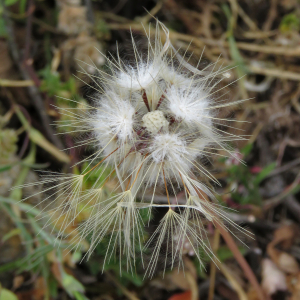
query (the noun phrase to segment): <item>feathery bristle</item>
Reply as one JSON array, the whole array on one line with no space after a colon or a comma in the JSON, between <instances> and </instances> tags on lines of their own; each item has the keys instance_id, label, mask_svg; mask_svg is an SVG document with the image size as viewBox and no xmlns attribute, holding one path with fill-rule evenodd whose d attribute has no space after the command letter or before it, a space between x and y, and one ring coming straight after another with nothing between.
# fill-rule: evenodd
<instances>
[{"instance_id":1,"label":"feathery bristle","mask_svg":"<svg viewBox=\"0 0 300 300\"><path fill-rule=\"evenodd\" d=\"M165 247L165 266L173 267L176 261L182 266L183 241L188 241L201 264L198 248L202 248L214 260L213 254L206 242L206 235L203 221L215 223L224 221L232 223L214 202L214 194L212 188L207 186L206 182L218 182L201 161L202 158L210 158L216 150L220 149L228 155L234 155L226 142L244 139L217 128L226 120L218 118L218 110L245 100L228 103L221 99L220 94L224 88L218 89L218 84L228 75L223 67L215 71L213 64L201 71L189 64L172 46L167 28L161 23L157 22L155 40L151 42L150 33L145 32L148 39L148 52L146 58L138 50L133 37L132 40L135 63L130 65L119 58L107 58L108 73L98 69L97 75L90 75L83 71L91 80L90 88L95 92L88 96L93 103L92 107L88 104L82 114L63 108L62 113L74 117L73 132L88 132L93 134L84 144L93 146L95 150L93 154L83 160L88 163L81 175L72 175L59 178L44 178L44 184L58 179L64 181L45 190L56 200L61 201L59 206L54 209L54 215L59 213L67 218L59 227L58 237L64 237L64 230L70 223L75 221L82 210L87 210L89 215L84 223L79 226L80 233L74 236L72 242L75 249L86 236L91 236L90 247L85 257L89 258L96 246L108 236L108 242L105 262L110 260L115 254L127 256L127 270L132 270L136 260L135 245L138 244L142 257L143 231L144 223L140 214L141 209L168 207L170 208L145 246L155 245L145 275L153 276L163 247ZM165 190L169 203L165 205L156 204L155 196L159 186ZM185 195L185 203L170 203L169 192L176 196L182 190ZM107 181L116 177L117 183L110 196L104 192ZM151 190L153 195L150 203L143 203L139 197L147 190ZM91 187L87 186L86 182L92 174L98 174ZM161 42L160 32L161 28L166 36L165 44ZM203 195L208 195L212 201L207 200ZM107 177L102 176L109 173Z\"/></svg>"}]
</instances>

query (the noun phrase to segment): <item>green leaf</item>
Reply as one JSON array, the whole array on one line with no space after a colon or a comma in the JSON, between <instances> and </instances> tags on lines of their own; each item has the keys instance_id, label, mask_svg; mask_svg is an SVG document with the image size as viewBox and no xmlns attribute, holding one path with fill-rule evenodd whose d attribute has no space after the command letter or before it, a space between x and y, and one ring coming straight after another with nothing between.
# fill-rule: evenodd
<instances>
[{"instance_id":1,"label":"green leaf","mask_svg":"<svg viewBox=\"0 0 300 300\"><path fill-rule=\"evenodd\" d=\"M43 78L42 83L40 87L41 90L45 92L50 96L60 95L64 98L66 93L71 97L75 96L77 92L76 81L75 79L71 77L65 82L61 81L60 74L56 72L52 72L51 69L50 64L43 69L38 72L39 75Z\"/></svg>"},{"instance_id":2,"label":"green leaf","mask_svg":"<svg viewBox=\"0 0 300 300\"><path fill-rule=\"evenodd\" d=\"M256 185L257 185L263 181L276 167L276 162L274 162L270 164L263 169L262 170L256 177L253 182L255 186Z\"/></svg>"},{"instance_id":3,"label":"green leaf","mask_svg":"<svg viewBox=\"0 0 300 300\"><path fill-rule=\"evenodd\" d=\"M35 169L43 169L48 168L50 164L48 163L39 163L41 164L37 163L28 163L21 161L21 165L24 166L29 167Z\"/></svg>"},{"instance_id":4,"label":"green leaf","mask_svg":"<svg viewBox=\"0 0 300 300\"><path fill-rule=\"evenodd\" d=\"M10 6L18 2L20 0L5 0L5 6Z\"/></svg>"},{"instance_id":5,"label":"green leaf","mask_svg":"<svg viewBox=\"0 0 300 300\"><path fill-rule=\"evenodd\" d=\"M13 271L19 268L22 262L23 258L21 259L19 259L9 263L4 264L0 266L0 274L3 273L10 271Z\"/></svg>"},{"instance_id":6,"label":"green leaf","mask_svg":"<svg viewBox=\"0 0 300 300\"><path fill-rule=\"evenodd\" d=\"M228 38L229 47L231 56L237 66L238 75L241 76L242 76L245 74L249 73L249 71L246 65L245 64L243 59L236 44L236 43L235 39L233 35L230 35Z\"/></svg>"},{"instance_id":7,"label":"green leaf","mask_svg":"<svg viewBox=\"0 0 300 300\"><path fill-rule=\"evenodd\" d=\"M281 32L283 33L293 31L299 31L300 27L300 23L299 16L298 17L296 13L292 13L285 15L282 20L279 27Z\"/></svg>"},{"instance_id":8,"label":"green leaf","mask_svg":"<svg viewBox=\"0 0 300 300\"><path fill-rule=\"evenodd\" d=\"M21 230L18 228L14 228L16 229L13 229L3 236L2 241L3 243L8 240L12 237L16 235L20 235L21 234Z\"/></svg>"},{"instance_id":9,"label":"green leaf","mask_svg":"<svg viewBox=\"0 0 300 300\"><path fill-rule=\"evenodd\" d=\"M1 166L0 169L0 173L11 169L13 165L3 165L5 166Z\"/></svg>"},{"instance_id":10,"label":"green leaf","mask_svg":"<svg viewBox=\"0 0 300 300\"><path fill-rule=\"evenodd\" d=\"M33 163L28 163L25 161L20 161L14 164L0 166L0 173L6 171L10 170L13 166L17 165L21 164L20 165L35 169L44 169L48 167L49 167L50 164L48 163L43 163L39 164Z\"/></svg>"},{"instance_id":11,"label":"green leaf","mask_svg":"<svg viewBox=\"0 0 300 300\"><path fill-rule=\"evenodd\" d=\"M248 144L243 148L241 149L241 153L245 155L243 156L245 156L249 155L251 151L253 148L253 144Z\"/></svg>"},{"instance_id":12,"label":"green leaf","mask_svg":"<svg viewBox=\"0 0 300 300\"><path fill-rule=\"evenodd\" d=\"M0 15L0 37L7 37L7 32L6 25L4 20Z\"/></svg>"},{"instance_id":13,"label":"green leaf","mask_svg":"<svg viewBox=\"0 0 300 300\"><path fill-rule=\"evenodd\" d=\"M27 0L20 0L19 7L19 12L20 14L24 14L26 10Z\"/></svg>"},{"instance_id":14,"label":"green leaf","mask_svg":"<svg viewBox=\"0 0 300 300\"><path fill-rule=\"evenodd\" d=\"M21 272L33 270L40 267L42 262L46 260L46 255L52 251L54 249L52 245L45 245L44 246L40 246L40 247L35 249L29 254L20 261L17 269L18 273L23 273Z\"/></svg>"},{"instance_id":15,"label":"green leaf","mask_svg":"<svg viewBox=\"0 0 300 300\"><path fill-rule=\"evenodd\" d=\"M222 262L226 261L226 260L234 257L234 256L231 250L226 246L222 246L218 248L217 255L218 259ZM243 254L245 253L245 249L243 247L239 247L240 252Z\"/></svg>"},{"instance_id":16,"label":"green leaf","mask_svg":"<svg viewBox=\"0 0 300 300\"><path fill-rule=\"evenodd\" d=\"M53 299L57 299L58 291L58 283L54 278L50 277L48 285L50 294Z\"/></svg>"},{"instance_id":17,"label":"green leaf","mask_svg":"<svg viewBox=\"0 0 300 300\"><path fill-rule=\"evenodd\" d=\"M84 293L84 286L72 276L63 271L62 274L62 282L61 282L66 292L71 296L75 296L76 292Z\"/></svg>"},{"instance_id":18,"label":"green leaf","mask_svg":"<svg viewBox=\"0 0 300 300\"><path fill-rule=\"evenodd\" d=\"M30 212L30 214L37 216L37 215L42 216L43 214L40 210L33 206L29 204L21 202L22 201L17 201L13 199L7 198L0 196L0 203L4 203L16 205L23 211L27 212L26 213Z\"/></svg>"},{"instance_id":19,"label":"green leaf","mask_svg":"<svg viewBox=\"0 0 300 300\"><path fill-rule=\"evenodd\" d=\"M89 300L86 296L79 292L75 292L74 295L76 300Z\"/></svg>"},{"instance_id":20,"label":"green leaf","mask_svg":"<svg viewBox=\"0 0 300 300\"><path fill-rule=\"evenodd\" d=\"M24 226L23 221L21 221L19 217L16 215L11 206L6 203L1 203L1 205L5 210L14 222L17 227L20 228L20 229L22 233L22 238L26 244L25 243L27 251L31 251L33 242L32 238L26 227Z\"/></svg>"},{"instance_id":21,"label":"green leaf","mask_svg":"<svg viewBox=\"0 0 300 300\"><path fill-rule=\"evenodd\" d=\"M18 300L18 298L15 294L10 291L6 289L1 288L0 291L0 300Z\"/></svg>"}]
</instances>

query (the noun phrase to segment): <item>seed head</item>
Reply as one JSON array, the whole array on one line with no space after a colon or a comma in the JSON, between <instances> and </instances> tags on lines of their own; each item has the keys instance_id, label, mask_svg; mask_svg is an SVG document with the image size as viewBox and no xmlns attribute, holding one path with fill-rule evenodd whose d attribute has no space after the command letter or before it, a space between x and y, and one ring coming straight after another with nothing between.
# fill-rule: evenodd
<instances>
[{"instance_id":1,"label":"seed head","mask_svg":"<svg viewBox=\"0 0 300 300\"><path fill-rule=\"evenodd\" d=\"M150 40L151 31L146 32L148 40L148 51L145 56L138 50L133 38L132 42L135 59L134 63L123 62L120 57L107 59L109 73L99 70L96 77L88 74L93 84L94 93L88 96L93 102L93 106L87 106L86 112L78 117L74 130L91 132L93 136L88 142L95 148L94 153L84 160L89 163L81 175L68 177L68 189L65 184L53 186L52 191L63 188L64 199L55 212L59 210L66 212L70 220L64 223L60 232L61 237L65 227L77 218L77 213L69 213L69 208L90 207L89 216L86 221L80 225L80 232L72 239L76 248L87 235L92 237L87 257L89 257L97 245L109 234L109 240L105 261L109 260L113 252L127 257L127 268L133 270L136 259L136 243L143 263L143 227L145 226L139 210L166 207L170 209L162 219L156 231L146 244L154 249L146 269L146 275L153 276L163 246L167 252L165 266L173 267L178 260L181 266L184 244L189 243L192 252L201 260L198 249L200 246L213 259L213 254L209 246L205 241L205 223L210 222L223 222L232 223L214 202L213 190L206 182L218 182L204 165L203 160L212 157L214 149L221 150L228 155L233 155L230 148L226 143L243 138L222 131L218 126L224 120L217 117L219 109L231 105L222 99L218 85L223 79L228 77L228 69L222 68L215 70L216 66L213 64L200 71L188 63L171 44L168 29L159 21L156 26L155 41ZM103 190L108 179L116 176L118 183L111 195L104 195ZM89 176L96 171L99 176L89 189L80 192ZM158 188L165 191L167 204L157 203L156 197ZM104 173L111 168L106 180L102 180ZM145 196L150 191L152 195L148 202ZM161 42L162 32L165 36L166 43ZM179 202L179 192L182 198Z\"/></svg>"}]
</instances>

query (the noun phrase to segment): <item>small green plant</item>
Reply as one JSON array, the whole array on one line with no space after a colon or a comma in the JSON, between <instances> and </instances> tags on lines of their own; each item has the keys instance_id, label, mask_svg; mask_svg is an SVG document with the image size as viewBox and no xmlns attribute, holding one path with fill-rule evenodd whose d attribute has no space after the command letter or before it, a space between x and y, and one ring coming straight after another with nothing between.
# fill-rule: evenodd
<instances>
[{"instance_id":1,"label":"small green plant","mask_svg":"<svg viewBox=\"0 0 300 300\"><path fill-rule=\"evenodd\" d=\"M281 32L284 33L294 31L298 32L300 28L300 22L299 15L296 14L298 13L291 13L286 15L285 15L282 20L279 27Z\"/></svg>"},{"instance_id":2,"label":"small green plant","mask_svg":"<svg viewBox=\"0 0 300 300\"><path fill-rule=\"evenodd\" d=\"M62 97L71 98L75 97L77 94L76 82L74 78L70 77L66 82L62 82L59 74L60 73L51 71L51 68L48 64L45 68L39 71L39 74L43 80L40 88L50 96L58 96Z\"/></svg>"}]
</instances>

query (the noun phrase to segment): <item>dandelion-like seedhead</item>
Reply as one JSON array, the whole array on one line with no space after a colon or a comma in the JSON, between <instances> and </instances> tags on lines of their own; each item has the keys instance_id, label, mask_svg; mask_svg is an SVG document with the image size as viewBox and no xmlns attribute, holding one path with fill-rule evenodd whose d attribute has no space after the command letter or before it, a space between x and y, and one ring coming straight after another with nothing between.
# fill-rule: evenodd
<instances>
[{"instance_id":1,"label":"dandelion-like seedhead","mask_svg":"<svg viewBox=\"0 0 300 300\"><path fill-rule=\"evenodd\" d=\"M108 73L98 69L98 75L88 75L92 83L93 94L88 96L94 105L87 105L85 112L79 115L70 109L63 112L75 118L74 131L92 133L91 137L83 143L93 145L94 153L85 159L86 166L80 175L66 175L58 177L45 178L44 183L57 181L55 185L49 187L45 190L51 193L51 199L56 199L59 203L52 211L53 216L64 216L64 222L54 222L54 226L59 226L58 236L66 239L65 229L77 219L82 210L87 213L86 221L79 225L79 232L72 237L71 242L76 249L87 236L91 237L90 245L85 257L89 258L95 248L103 239L107 239L107 248L105 262L117 256L126 258L128 270L134 270L135 262L139 259L145 268L146 275L152 277L155 272L157 263L161 258L165 258L164 267L183 266L182 259L187 243L201 263L199 247L210 257L214 258L206 238L205 227L208 222L217 223L223 226L223 222L233 224L215 201L212 187L206 183L217 181L205 166L203 159L210 158L215 150L221 150L228 156L233 155L227 142L243 139L220 129L217 125L224 124L224 120L218 118L218 110L231 104L222 99L222 88L218 88L219 84L228 74L228 69L222 68L217 69L215 64L208 66L201 71L189 64L172 46L167 28L158 21L156 28L154 41L150 40L151 31L145 31L148 41L148 50L146 54L139 51L133 38L132 42L135 62L130 64L121 60L120 55L107 59ZM143 209L150 213L153 207L167 209L157 228L148 241L144 241L145 237L144 227L148 225L140 214ZM163 204L156 202L157 192L163 190L166 196L167 202ZM115 176L116 187L108 194L106 183ZM93 173L98 174L92 185L87 187L86 182ZM143 253L147 247L151 247L152 251L146 263ZM161 42L161 32L164 36L165 42Z\"/></svg>"}]
</instances>

